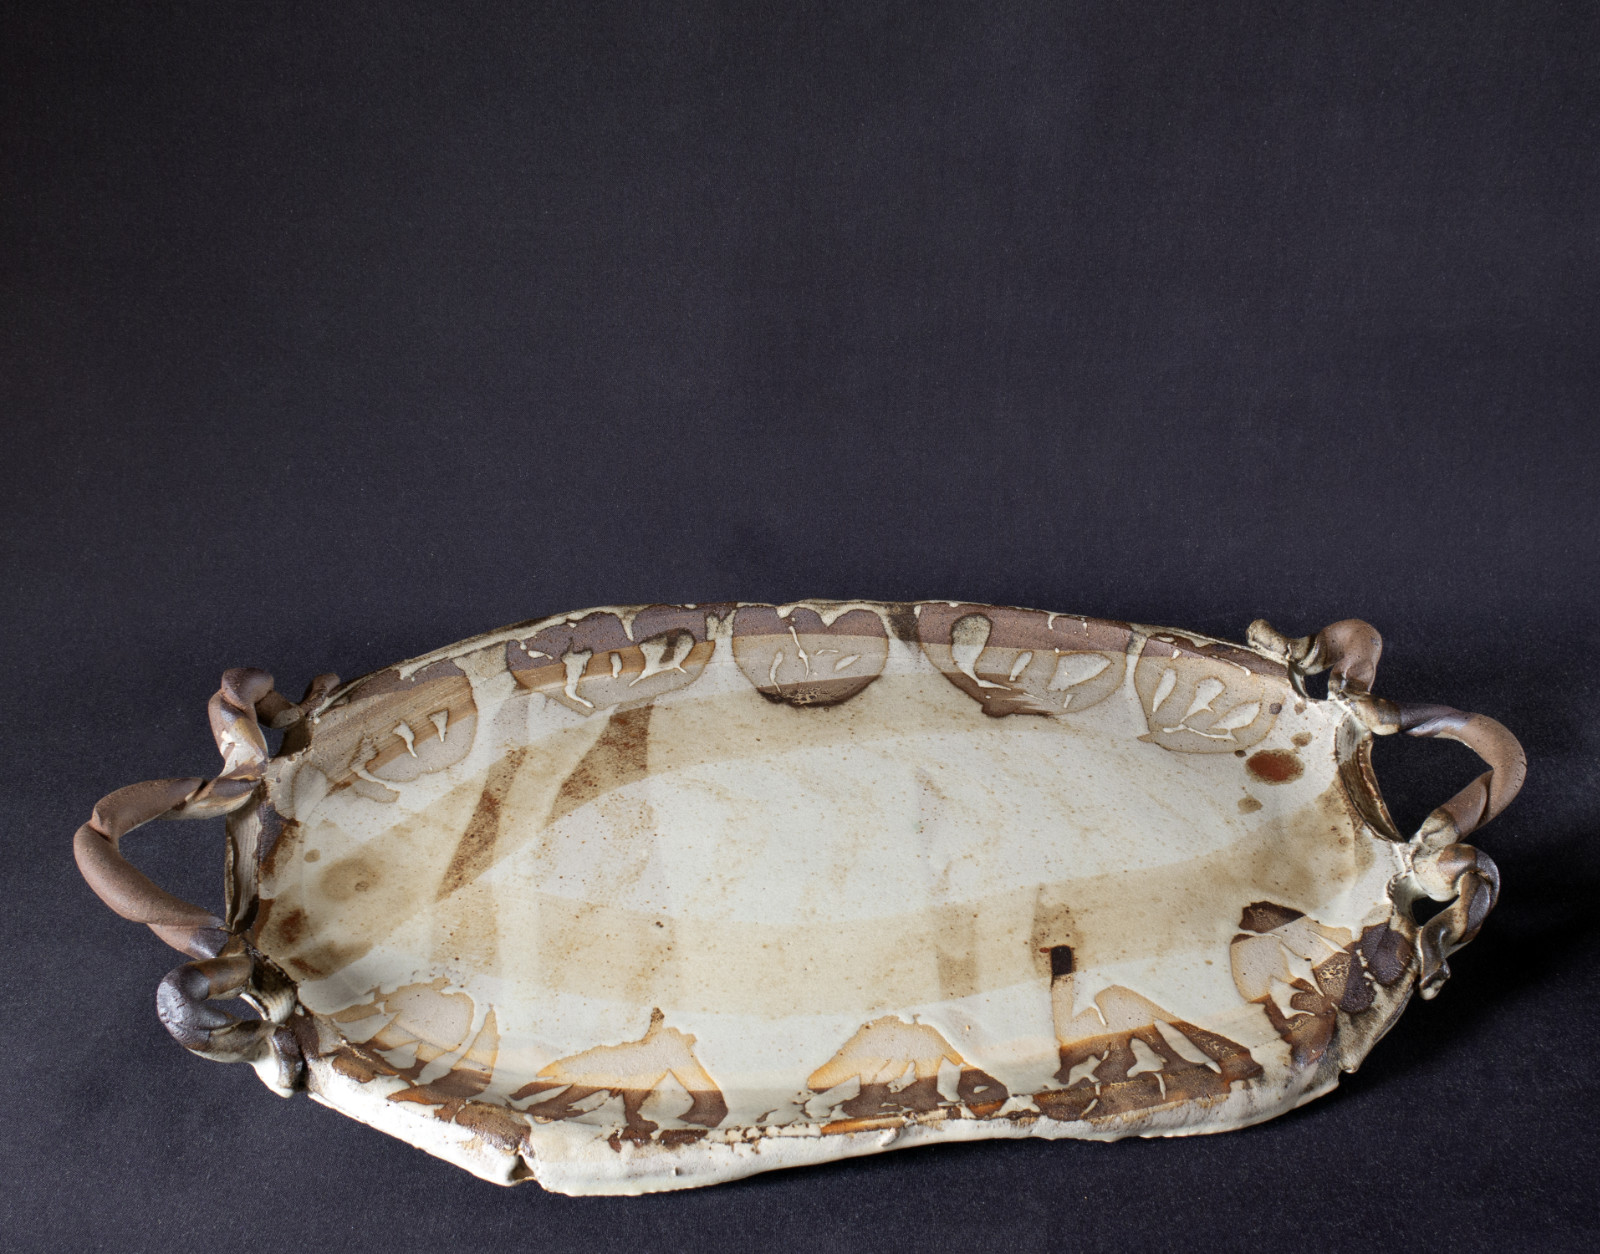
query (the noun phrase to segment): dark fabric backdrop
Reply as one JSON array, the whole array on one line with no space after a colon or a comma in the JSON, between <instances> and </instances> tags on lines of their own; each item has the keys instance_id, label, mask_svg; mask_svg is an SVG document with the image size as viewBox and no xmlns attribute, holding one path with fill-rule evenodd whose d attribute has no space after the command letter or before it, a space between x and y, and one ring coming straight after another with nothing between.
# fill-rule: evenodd
<instances>
[{"instance_id":1,"label":"dark fabric backdrop","mask_svg":"<svg viewBox=\"0 0 1600 1254\"><path fill-rule=\"evenodd\" d=\"M12 1250L561 1250L1594 1249L1597 1222L1597 588L1600 26L1589 4L891 5L7 5L0 23L1 780L0 1243ZM969 598L1187 626L1237 639L1257 614L1298 633L1356 614L1387 636L1379 692L1489 712L1524 737L1532 768L1524 796L1480 837L1504 870L1504 901L1436 1003L1418 1003L1338 1093L1264 1126L1215 1138L1119 1143L984 1143L905 1152L645 1200L582 1200L492 1187L300 1098L276 1099L248 1071L190 1058L156 1023L152 991L179 957L96 902L72 868L69 837L100 794L135 779L216 770L202 707L225 666L265 665L294 690L321 669L352 675L507 622L596 603L804 597ZM1383 742L1378 769L1410 825L1476 770L1458 746ZM160 883L217 902L221 826L160 826L128 843Z\"/></svg>"}]
</instances>

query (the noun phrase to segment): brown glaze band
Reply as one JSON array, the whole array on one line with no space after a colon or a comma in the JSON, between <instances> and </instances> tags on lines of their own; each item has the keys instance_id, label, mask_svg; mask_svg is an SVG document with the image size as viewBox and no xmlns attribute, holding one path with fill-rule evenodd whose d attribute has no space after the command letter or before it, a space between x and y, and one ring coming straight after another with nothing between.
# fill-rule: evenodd
<instances>
[{"instance_id":1,"label":"brown glaze band","mask_svg":"<svg viewBox=\"0 0 1600 1254\"><path fill-rule=\"evenodd\" d=\"M74 838L74 856L84 879L105 904L125 919L146 924L167 944L195 958L214 958L230 937L221 918L162 889L123 857L119 841L132 830L157 819L199 819L223 816L245 805L256 788L269 755L261 721L277 729L294 725L338 684L337 676L323 674L312 681L303 700L294 704L273 689L272 675L258 669L242 668L225 671L218 691L208 702L209 720L225 769L213 780L189 777L148 781L119 789L101 799Z\"/></svg>"},{"instance_id":2,"label":"brown glaze band","mask_svg":"<svg viewBox=\"0 0 1600 1254\"><path fill-rule=\"evenodd\" d=\"M1328 670L1330 694L1339 694L1373 733L1452 739L1474 750L1490 768L1430 814L1411 841L1417 848L1413 863L1414 881L1426 896L1449 904L1424 924L1418 934L1420 992L1425 999L1433 997L1449 976L1448 956L1475 938L1499 897L1500 875L1491 857L1462 841L1504 810L1522 788L1526 775L1526 756L1517 738L1494 718L1435 704L1389 702L1369 695L1382 649L1381 635L1368 623L1354 619L1338 621L1311 637L1287 638L1261 619L1251 625L1248 636L1253 646L1285 661L1293 687L1304 695L1304 676Z\"/></svg>"}]
</instances>

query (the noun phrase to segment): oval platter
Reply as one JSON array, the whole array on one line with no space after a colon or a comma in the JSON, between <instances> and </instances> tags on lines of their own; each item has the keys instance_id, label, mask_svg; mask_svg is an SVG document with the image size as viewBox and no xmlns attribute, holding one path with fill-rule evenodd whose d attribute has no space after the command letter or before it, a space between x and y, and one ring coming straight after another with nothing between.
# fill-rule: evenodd
<instances>
[{"instance_id":1,"label":"oval platter","mask_svg":"<svg viewBox=\"0 0 1600 1254\"><path fill-rule=\"evenodd\" d=\"M1417 990L1431 997L1494 903L1500 881L1490 858L1462 842L1520 788L1525 760L1512 734L1488 717L1372 696L1380 639L1354 619L1297 640L1255 622L1247 644L1075 615L941 601L646 606L581 610L484 635L345 684L324 675L294 704L259 670L228 671L209 711L225 765L221 775L137 784L103 799L74 842L80 868L103 900L194 958L162 982L157 1009L178 1041L203 1057L251 1063L275 1091L298 1091L499 1184L531 1179L562 1193L634 1193L703 1185L777 1168L938 1141L1027 1136L1101 1139L1220 1131L1262 1121L1327 1092L1363 1059ZM1467 742L1492 768L1406 837L1395 830L1370 770L1372 736L1400 731ZM222 919L165 893L121 857L118 841L143 821L228 815L227 905ZM1419 927L1410 908L1422 896L1448 904ZM260 1017L236 1019L218 1003L241 996ZM1312 696L1305 678L1327 670L1327 696ZM262 725L285 730L272 755Z\"/></svg>"}]
</instances>

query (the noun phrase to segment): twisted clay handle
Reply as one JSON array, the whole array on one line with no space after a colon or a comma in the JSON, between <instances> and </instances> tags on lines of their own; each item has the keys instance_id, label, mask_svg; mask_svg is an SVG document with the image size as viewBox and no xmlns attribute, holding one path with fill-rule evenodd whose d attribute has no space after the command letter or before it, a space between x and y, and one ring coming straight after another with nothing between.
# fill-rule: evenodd
<instances>
[{"instance_id":1,"label":"twisted clay handle","mask_svg":"<svg viewBox=\"0 0 1600 1254\"><path fill-rule=\"evenodd\" d=\"M148 781L119 789L102 798L74 838L75 861L88 885L113 911L132 921L145 923L166 943L195 958L215 958L229 939L222 920L215 915L160 888L122 856L118 843L125 834L154 819L200 819L224 815L245 806L255 789L269 756L260 720L277 729L297 722L338 684L336 675L322 675L313 680L302 702L292 703L275 691L270 673L245 667L224 672L220 688L207 704L212 730L223 760L224 771L212 780L189 777Z\"/></svg>"},{"instance_id":2,"label":"twisted clay handle","mask_svg":"<svg viewBox=\"0 0 1600 1254\"><path fill-rule=\"evenodd\" d=\"M1441 705L1397 703L1398 728L1413 736L1450 738L1468 746L1491 767L1427 816L1415 838L1425 850L1413 861L1417 880L1432 899L1451 903L1423 926L1419 935L1422 966L1420 989L1425 999L1435 995L1449 975L1448 956L1474 938L1500 895L1500 873L1490 856L1462 841L1504 809L1522 788L1526 775L1526 756L1515 735L1494 719Z\"/></svg>"},{"instance_id":3,"label":"twisted clay handle","mask_svg":"<svg viewBox=\"0 0 1600 1254\"><path fill-rule=\"evenodd\" d=\"M1463 840L1501 812L1519 792L1526 777L1526 756L1516 737L1495 719L1441 705L1391 702L1369 695L1383 646L1380 634L1367 623L1351 618L1331 625L1312 637L1288 639L1261 619L1251 625L1248 638L1254 647L1285 661L1293 687L1304 696L1304 676L1328 670L1330 694L1341 695L1373 733L1446 738L1467 745L1491 768L1431 813L1414 836L1413 876L1418 887L1433 900L1450 903L1419 929L1420 993L1432 999L1449 976L1448 957L1475 937L1499 897L1500 875L1492 859Z\"/></svg>"},{"instance_id":4,"label":"twisted clay handle","mask_svg":"<svg viewBox=\"0 0 1600 1254\"><path fill-rule=\"evenodd\" d=\"M146 924L166 943L198 960L176 968L162 981L157 994L157 1014L170 1033L191 1052L219 1061L249 1061L273 1089L286 1096L299 1082L301 1059L290 1032L283 1027L294 1007L293 989L282 976L246 950L222 954L231 937L221 918L162 889L122 857L118 842L129 832L154 819L194 819L221 816L246 806L258 785L269 756L261 721L277 729L298 723L338 685L332 674L314 678L301 702L293 703L275 691L270 673L242 667L224 672L218 692L208 702L208 715L224 768L216 779L182 778L148 781L120 789L102 798L73 840L77 865L92 890L121 917ZM264 1017L243 1021L213 1005L213 1001L249 994Z\"/></svg>"}]
</instances>

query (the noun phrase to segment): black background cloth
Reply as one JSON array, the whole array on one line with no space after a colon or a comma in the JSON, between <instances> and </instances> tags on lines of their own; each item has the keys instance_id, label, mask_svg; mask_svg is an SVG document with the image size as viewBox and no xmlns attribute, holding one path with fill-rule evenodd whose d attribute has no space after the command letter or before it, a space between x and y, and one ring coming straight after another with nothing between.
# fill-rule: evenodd
<instances>
[{"instance_id":1,"label":"black background cloth","mask_svg":"<svg viewBox=\"0 0 1600 1254\"><path fill-rule=\"evenodd\" d=\"M8 4L0 23L0 412L3 416L0 948L0 1244L15 1250L561 1250L1594 1249L1597 1232L1597 665L1600 25L1586 4L890 5ZM323 669L351 676L505 623L593 604L808 597L964 598L1174 625L1237 639L1258 614L1295 635L1359 615L1386 635L1378 693L1488 712L1523 737L1532 766L1524 795L1477 839L1503 869L1504 899L1436 1002L1417 1003L1337 1093L1260 1127L1221 1136L1117 1143L986 1142L912 1150L647 1199L578 1199L491 1186L305 1100L272 1097L248 1069L191 1058L157 1024L152 990L180 957L97 902L72 867L69 838L99 795L136 780L217 770L203 708L225 666L263 665L294 691ZM1478 770L1462 747L1395 738L1378 744L1378 773L1408 828ZM218 905L221 831L219 824L157 825L127 842L132 857L175 892Z\"/></svg>"}]
</instances>

